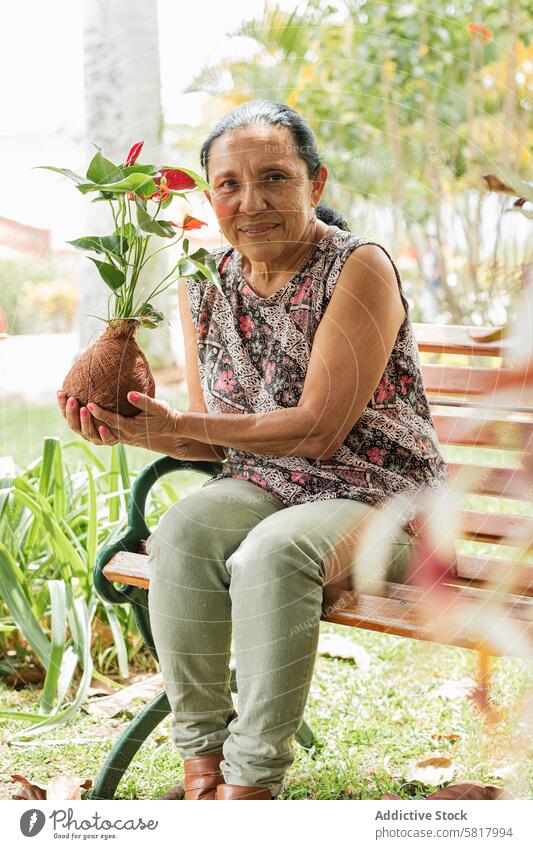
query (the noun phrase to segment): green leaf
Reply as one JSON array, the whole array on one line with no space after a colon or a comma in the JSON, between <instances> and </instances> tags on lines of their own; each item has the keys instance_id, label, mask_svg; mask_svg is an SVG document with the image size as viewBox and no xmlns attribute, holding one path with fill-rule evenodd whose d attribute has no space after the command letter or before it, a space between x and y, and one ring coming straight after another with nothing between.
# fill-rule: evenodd
<instances>
[{"instance_id":1,"label":"green leaf","mask_svg":"<svg viewBox=\"0 0 533 849\"><path fill-rule=\"evenodd\" d=\"M124 235L128 243L133 241L134 239L138 237L138 233L137 229L135 225L131 223L127 223L124 228Z\"/></svg>"},{"instance_id":2,"label":"green leaf","mask_svg":"<svg viewBox=\"0 0 533 849\"><path fill-rule=\"evenodd\" d=\"M99 190L104 189L114 192L132 192L146 197L156 192L157 188L156 184L150 176L142 173L135 172L130 174L125 178L114 183L96 186L94 188Z\"/></svg>"},{"instance_id":3,"label":"green leaf","mask_svg":"<svg viewBox=\"0 0 533 849\"><path fill-rule=\"evenodd\" d=\"M100 184L111 183L122 179L122 172L121 167L116 165L103 157L100 150L97 151L90 163L86 175L86 179L94 183Z\"/></svg>"},{"instance_id":4,"label":"green leaf","mask_svg":"<svg viewBox=\"0 0 533 849\"><path fill-rule=\"evenodd\" d=\"M93 473L90 466L86 463L85 467L87 471L89 490L87 494L87 499L88 521L86 546L87 556L87 562L90 567L93 566L96 558L97 540L97 507L96 490Z\"/></svg>"},{"instance_id":5,"label":"green leaf","mask_svg":"<svg viewBox=\"0 0 533 849\"><path fill-rule=\"evenodd\" d=\"M182 257L178 263L178 272L181 277L195 277L198 273L197 267L191 259L187 257Z\"/></svg>"},{"instance_id":6,"label":"green leaf","mask_svg":"<svg viewBox=\"0 0 533 849\"><path fill-rule=\"evenodd\" d=\"M200 248L197 250L192 254L191 254L189 258L195 260L200 260L200 261L210 253L204 248Z\"/></svg>"},{"instance_id":7,"label":"green leaf","mask_svg":"<svg viewBox=\"0 0 533 849\"><path fill-rule=\"evenodd\" d=\"M108 500L109 514L109 521L113 524L118 521L120 513L120 501L118 477L119 471L119 464L118 455L116 451L116 446L111 446L111 458L109 480L109 496Z\"/></svg>"},{"instance_id":8,"label":"green leaf","mask_svg":"<svg viewBox=\"0 0 533 849\"><path fill-rule=\"evenodd\" d=\"M216 263L213 257L210 255L205 258L204 264L197 259L192 259L192 257L185 258L185 264L180 260L178 264L179 270L180 277L194 277L197 279L196 273L190 273L190 269L194 268L201 272L202 276L214 284L221 290L221 282Z\"/></svg>"},{"instance_id":9,"label":"green leaf","mask_svg":"<svg viewBox=\"0 0 533 849\"><path fill-rule=\"evenodd\" d=\"M77 184L81 184L85 183L86 178L77 174L69 169L65 169L51 166L34 166L35 168L40 169L50 170L61 174L67 177L72 180Z\"/></svg>"},{"instance_id":10,"label":"green leaf","mask_svg":"<svg viewBox=\"0 0 533 849\"><path fill-rule=\"evenodd\" d=\"M83 581L86 573L86 566L77 551L60 526L45 498L30 485L22 476L15 480L13 487L13 497L18 501L29 508L38 521L42 523L42 527L49 540L56 555L64 564L68 564L75 574Z\"/></svg>"},{"instance_id":11,"label":"green leaf","mask_svg":"<svg viewBox=\"0 0 533 849\"><path fill-rule=\"evenodd\" d=\"M37 735L43 730L48 730L62 725L77 714L82 703L86 700L88 691L92 680L93 664L90 651L91 637L91 621L85 600L82 596L74 600L71 585L66 583L67 617L78 657L83 670L79 686L74 701L66 708L55 713L27 729L21 729L8 739L11 741L20 737L32 737Z\"/></svg>"},{"instance_id":12,"label":"green leaf","mask_svg":"<svg viewBox=\"0 0 533 849\"><path fill-rule=\"evenodd\" d=\"M71 245L77 249L85 251L88 250L92 250L98 253L103 253L103 249L100 241L100 237L96 236L89 236L67 241L66 243Z\"/></svg>"},{"instance_id":13,"label":"green leaf","mask_svg":"<svg viewBox=\"0 0 533 849\"><path fill-rule=\"evenodd\" d=\"M41 697L40 708L43 712L49 714L53 707L57 691L63 656L67 639L67 628L65 590L65 582L58 580L48 580L48 585L50 594L51 610L51 647L47 672L44 683Z\"/></svg>"},{"instance_id":14,"label":"green leaf","mask_svg":"<svg viewBox=\"0 0 533 849\"><path fill-rule=\"evenodd\" d=\"M124 166L122 169L124 175L127 176L132 173L139 173L149 175L156 175L158 172L158 168L153 165L135 165L131 166Z\"/></svg>"},{"instance_id":15,"label":"green leaf","mask_svg":"<svg viewBox=\"0 0 533 849\"><path fill-rule=\"evenodd\" d=\"M113 292L117 293L117 290L121 288L125 280L125 273L113 265L90 257L87 257L92 260L97 267L101 277L107 285L111 288Z\"/></svg>"},{"instance_id":16,"label":"green leaf","mask_svg":"<svg viewBox=\"0 0 533 849\"><path fill-rule=\"evenodd\" d=\"M156 309L150 304L146 302L138 313L143 317L141 321L141 325L150 328L156 327L160 322L164 320L164 314Z\"/></svg>"},{"instance_id":17,"label":"green leaf","mask_svg":"<svg viewBox=\"0 0 533 849\"><path fill-rule=\"evenodd\" d=\"M106 466L97 455L83 439L76 439L62 444L63 449L74 448L82 450L91 461L101 474L106 471Z\"/></svg>"},{"instance_id":18,"label":"green leaf","mask_svg":"<svg viewBox=\"0 0 533 849\"><path fill-rule=\"evenodd\" d=\"M94 252L104 254L112 265L113 260L123 267L128 263L126 257L129 245L126 238L122 239L122 244L119 234L114 233L112 235L103 237L99 236L94 236L84 237L67 242L80 250L93 250Z\"/></svg>"},{"instance_id":19,"label":"green leaf","mask_svg":"<svg viewBox=\"0 0 533 849\"><path fill-rule=\"evenodd\" d=\"M168 237L169 233L168 230L171 229L170 235L174 235L174 231L171 227L166 226L166 222L159 222L150 216L142 203L136 197L135 199L137 212L137 218L139 226L143 232L164 237Z\"/></svg>"},{"instance_id":20,"label":"green leaf","mask_svg":"<svg viewBox=\"0 0 533 849\"><path fill-rule=\"evenodd\" d=\"M25 593L24 584L24 579L21 574L14 559L4 544L0 540L0 594L6 606L22 634L27 641L46 670L48 666L50 651L50 644L34 614L30 603Z\"/></svg>"},{"instance_id":21,"label":"green leaf","mask_svg":"<svg viewBox=\"0 0 533 849\"><path fill-rule=\"evenodd\" d=\"M157 222L166 232L166 237L171 237L177 235L175 228L170 221L158 219Z\"/></svg>"},{"instance_id":22,"label":"green leaf","mask_svg":"<svg viewBox=\"0 0 533 849\"><path fill-rule=\"evenodd\" d=\"M126 509L128 508L129 498L129 491L131 487L131 483L125 447L123 443L118 443L116 447L118 457L121 480L124 493L125 505Z\"/></svg>"},{"instance_id":23,"label":"green leaf","mask_svg":"<svg viewBox=\"0 0 533 849\"><path fill-rule=\"evenodd\" d=\"M65 698L66 694L72 683L73 676L78 662L78 658L71 645L67 645L62 659L62 663L58 681L56 697L58 706L62 704Z\"/></svg>"},{"instance_id":24,"label":"green leaf","mask_svg":"<svg viewBox=\"0 0 533 849\"><path fill-rule=\"evenodd\" d=\"M188 252L189 246L189 239L185 238L182 243L182 248L185 254L189 253Z\"/></svg>"},{"instance_id":25,"label":"green leaf","mask_svg":"<svg viewBox=\"0 0 533 849\"><path fill-rule=\"evenodd\" d=\"M53 470L54 474L53 483L54 510L55 516L62 519L65 515L66 509L65 488L64 467L62 455L61 444L59 440L54 439L55 445L55 449L53 465ZM54 438L46 437L45 444Z\"/></svg>"},{"instance_id":26,"label":"green leaf","mask_svg":"<svg viewBox=\"0 0 533 849\"><path fill-rule=\"evenodd\" d=\"M120 674L123 678L128 678L129 674L128 657L126 645L119 620L116 612L111 604L104 602L104 606L108 619L117 652L117 657Z\"/></svg>"},{"instance_id":27,"label":"green leaf","mask_svg":"<svg viewBox=\"0 0 533 849\"><path fill-rule=\"evenodd\" d=\"M167 208L172 202L174 197L175 196L171 193L168 197L160 202L160 208L163 209Z\"/></svg>"}]
</instances>

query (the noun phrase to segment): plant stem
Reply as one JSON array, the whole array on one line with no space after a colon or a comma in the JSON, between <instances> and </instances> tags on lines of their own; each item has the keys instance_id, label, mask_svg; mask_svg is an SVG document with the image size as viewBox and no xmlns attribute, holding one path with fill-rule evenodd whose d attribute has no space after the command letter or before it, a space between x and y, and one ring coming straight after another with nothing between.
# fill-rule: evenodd
<instances>
[{"instance_id":1,"label":"plant stem","mask_svg":"<svg viewBox=\"0 0 533 849\"><path fill-rule=\"evenodd\" d=\"M164 245L160 248L156 250L145 259L141 266L141 268L154 256L158 253L171 247L179 243L183 236L183 234L175 241Z\"/></svg>"}]
</instances>

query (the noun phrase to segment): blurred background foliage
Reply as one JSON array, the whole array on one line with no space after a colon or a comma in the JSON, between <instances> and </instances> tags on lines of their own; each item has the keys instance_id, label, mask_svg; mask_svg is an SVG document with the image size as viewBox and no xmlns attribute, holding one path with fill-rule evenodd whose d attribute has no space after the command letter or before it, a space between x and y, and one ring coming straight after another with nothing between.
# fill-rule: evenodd
<instances>
[{"instance_id":1,"label":"blurred background foliage","mask_svg":"<svg viewBox=\"0 0 533 849\"><path fill-rule=\"evenodd\" d=\"M1 296L0 303L10 334L55 333L69 332L74 328L79 302L79 285L77 277L78 257L67 257L51 254L38 258L0 259Z\"/></svg>"},{"instance_id":2,"label":"blurred background foliage","mask_svg":"<svg viewBox=\"0 0 533 849\"><path fill-rule=\"evenodd\" d=\"M236 104L255 98L271 98L288 104L304 115L316 134L329 175L324 201L344 212L354 232L385 239L402 264L417 319L479 324L504 324L533 253L526 222L510 221L500 214L510 199L488 195L481 176L498 168L510 169L527 179L531 175L533 130L533 59L529 2L514 0L499 5L477 2L438 3L433 0L404 3L367 2L331 3L309 0L305 8L288 13L275 6L266 7L262 17L243 24L233 35L253 40L257 48L252 60L233 57L203 67L186 90L210 92L203 126L188 130L186 126L174 127L176 147L185 153L197 149L217 119Z\"/></svg>"}]
</instances>

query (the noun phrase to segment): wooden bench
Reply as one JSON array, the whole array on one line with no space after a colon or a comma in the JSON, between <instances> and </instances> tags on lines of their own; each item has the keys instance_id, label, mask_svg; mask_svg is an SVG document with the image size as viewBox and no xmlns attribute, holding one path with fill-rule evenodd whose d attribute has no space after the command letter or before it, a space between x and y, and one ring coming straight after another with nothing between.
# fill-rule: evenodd
<instances>
[{"instance_id":1,"label":"wooden bench","mask_svg":"<svg viewBox=\"0 0 533 849\"><path fill-rule=\"evenodd\" d=\"M469 495L504 499L497 505L464 505L461 516L461 531L456 543L456 577L444 580L444 588L473 611L482 608L497 592L500 609L524 639L533 640L533 562L515 565L516 552L500 545L507 535L527 528L533 492L519 458L533 435L533 389L528 385L512 403L491 403L487 416L487 402L509 374L514 351L511 341L475 341L489 332L478 327L414 325L421 356L424 380L439 441L457 455L448 460L451 477L468 468L476 481ZM141 633L153 654L157 657L150 629L147 602L149 583L145 542L149 535L144 516L147 494L161 475L184 468L212 475L220 470L220 463L178 461L163 456L140 473L132 489L127 533L100 554L95 567L95 587L102 598L114 603L132 602ZM489 657L499 654L515 655L514 644L501 650L459 628L452 639L441 640L439 632L429 626L425 614L424 591L414 585L384 583L381 594L343 593L336 603L323 610L322 621L479 650L479 691L486 702L489 677ZM117 771L131 745L131 735L116 746L93 791L93 798L109 798L113 795ZM501 580L501 575L514 576L504 593L494 586L494 579ZM302 745L312 745L312 734L306 725L299 736ZM155 727L150 705L145 709L146 729ZM153 709L162 713L166 697L162 693ZM437 355L453 355L443 364ZM141 715L135 734L140 737ZM523 656L523 649L516 644L516 653ZM518 492L521 504L514 504ZM468 448L468 458L460 456ZM494 449L488 458L486 449Z\"/></svg>"}]
</instances>

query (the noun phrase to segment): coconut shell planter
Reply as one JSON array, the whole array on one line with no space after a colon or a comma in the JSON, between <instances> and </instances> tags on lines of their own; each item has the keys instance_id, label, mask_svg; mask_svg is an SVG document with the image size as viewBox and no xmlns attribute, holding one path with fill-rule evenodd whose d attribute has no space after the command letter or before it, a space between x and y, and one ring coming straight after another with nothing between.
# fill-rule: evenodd
<instances>
[{"instance_id":1,"label":"coconut shell planter","mask_svg":"<svg viewBox=\"0 0 533 849\"><path fill-rule=\"evenodd\" d=\"M141 322L135 320L115 319L110 322L108 327L99 338L74 364L65 378L62 387L67 397L75 397L81 405L85 406L91 401L108 410L112 410L123 416L132 416L140 412L139 408L133 406L127 399L127 392L134 390L151 397L155 397L155 381L146 357L135 340L135 335Z\"/></svg>"},{"instance_id":2,"label":"coconut shell planter","mask_svg":"<svg viewBox=\"0 0 533 849\"><path fill-rule=\"evenodd\" d=\"M107 235L82 237L68 242L76 248L97 256L88 256L111 292L108 304L108 317L101 319L107 326L95 343L77 359L64 379L63 390L68 398L73 397L84 407L91 401L103 408L125 416L134 416L141 411L127 401L127 393L133 390L155 398L155 381L148 362L135 337L140 327L156 328L165 318L152 301L180 278L187 277L210 281L220 287L220 280L214 259L206 249L201 248L189 255L189 243L184 234L207 224L189 215L179 224L164 218L161 212L171 204L175 194L184 199L187 192L212 189L200 175L187 169L158 165L139 165L137 161L143 145L142 141L132 146L124 163L118 165L105 158L98 147L84 177L68 169L45 166L38 167L61 173L73 181L82 194L98 194L93 200L106 200L110 204L114 226L113 232ZM181 243L181 255L178 261L159 283L137 293L140 272L153 255L149 251L154 240L169 239L163 250ZM160 253L162 249L159 245L154 252Z\"/></svg>"}]
</instances>

